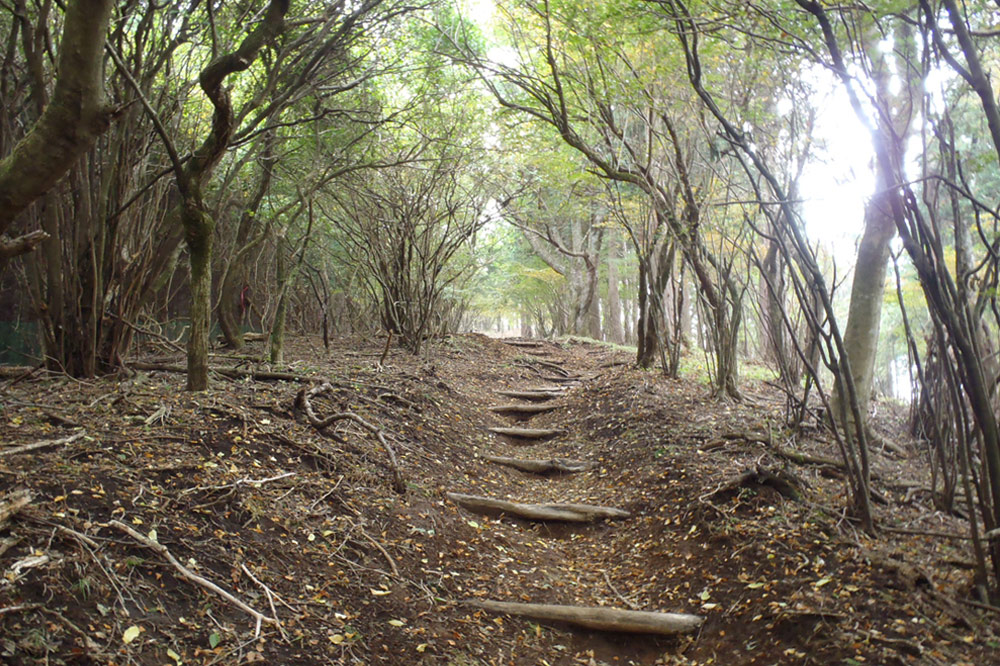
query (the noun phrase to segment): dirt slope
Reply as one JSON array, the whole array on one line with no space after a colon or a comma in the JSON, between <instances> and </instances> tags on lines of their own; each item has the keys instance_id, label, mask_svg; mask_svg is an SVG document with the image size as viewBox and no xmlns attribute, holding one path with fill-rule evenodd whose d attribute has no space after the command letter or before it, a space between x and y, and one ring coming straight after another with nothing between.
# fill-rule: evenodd
<instances>
[{"instance_id":1,"label":"dirt slope","mask_svg":"<svg viewBox=\"0 0 1000 666\"><path fill-rule=\"evenodd\" d=\"M328 354L309 341L297 342L289 374L333 383L335 390L311 401L318 417L349 410L380 429L399 458L406 493L394 493L386 454L373 435L351 421L338 421L320 434L294 405L304 382L218 377L207 394L185 394L179 373L150 371L90 382L35 375L5 379L0 396L0 494L29 488L32 500L0 530L0 657L10 664L240 664L669 664L996 663L1000 614L966 605L968 542L898 534L867 538L842 515L842 483L828 467L784 466L781 399L751 386L744 404L711 401L704 386L626 367L627 355L587 344L513 346L478 335L438 341L425 359L392 349L383 367L379 342L344 341ZM697 634L671 638L615 635L487 613L465 603L472 598L696 613L706 620ZM582 502L626 509L631 518L585 525L532 522L468 512L446 498L449 491L521 502ZM881 508L883 523L918 530L964 534L962 522L929 509L929 499L897 482L916 479L905 460L880 455L878 487L891 502ZM566 387L554 410L523 420L488 409L517 401L496 390ZM486 461L484 455L584 460L594 465L582 473L542 477ZM559 428L561 435L532 443L491 434L489 427ZM726 484L743 472L773 474L798 485ZM210 581L264 618L258 632L254 616L193 580ZM77 439L19 454L4 454L16 446L80 435ZM259 369L245 357L218 356L219 367ZM834 456L829 443L797 443L815 455ZM167 552L142 545L152 536Z\"/></svg>"}]
</instances>

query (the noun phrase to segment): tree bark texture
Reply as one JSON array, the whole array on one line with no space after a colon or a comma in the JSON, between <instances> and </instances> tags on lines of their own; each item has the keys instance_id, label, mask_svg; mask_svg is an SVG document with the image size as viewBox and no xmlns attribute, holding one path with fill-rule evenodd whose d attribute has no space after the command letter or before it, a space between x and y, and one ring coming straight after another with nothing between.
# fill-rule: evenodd
<instances>
[{"instance_id":1,"label":"tree bark texture","mask_svg":"<svg viewBox=\"0 0 1000 666\"><path fill-rule=\"evenodd\" d=\"M103 79L103 52L111 10L114 4L111 0L72 0L67 7L59 50L58 73L52 96L32 130L15 145L10 155L0 161L0 233L6 232L17 215L40 196L52 188L70 168L77 158L92 146L95 139L109 127L111 113L105 102Z\"/></svg>"}]
</instances>

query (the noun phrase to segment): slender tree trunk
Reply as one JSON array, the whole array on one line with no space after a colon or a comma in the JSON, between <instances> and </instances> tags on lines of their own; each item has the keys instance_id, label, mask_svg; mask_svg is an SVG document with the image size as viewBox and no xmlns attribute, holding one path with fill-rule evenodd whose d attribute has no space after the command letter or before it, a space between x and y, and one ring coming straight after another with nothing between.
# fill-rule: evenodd
<instances>
[{"instance_id":1,"label":"slender tree trunk","mask_svg":"<svg viewBox=\"0 0 1000 666\"><path fill-rule=\"evenodd\" d=\"M890 244L896 230L890 197L894 196L890 176L879 161L876 170L876 192L866 206L865 217L865 229L859 246L852 288L848 319L844 334L844 342L862 418L866 415L871 394ZM840 408L846 396L835 390L831 404L833 415L839 420L842 413L848 414L848 421L842 424L846 431L852 428L851 410Z\"/></svg>"},{"instance_id":2,"label":"slender tree trunk","mask_svg":"<svg viewBox=\"0 0 1000 666\"><path fill-rule=\"evenodd\" d=\"M622 304L619 287L618 261L621 253L622 241L619 233L613 231L607 245L607 306L605 310L605 324L606 338L616 344L625 344L625 332L623 326Z\"/></svg>"},{"instance_id":3,"label":"slender tree trunk","mask_svg":"<svg viewBox=\"0 0 1000 666\"><path fill-rule=\"evenodd\" d=\"M212 277L211 268L213 237L213 224L211 216L203 209L186 207L183 213L187 244L189 252L191 292L190 325L187 353L187 390L199 391L208 389L208 358L211 306Z\"/></svg>"},{"instance_id":4,"label":"slender tree trunk","mask_svg":"<svg viewBox=\"0 0 1000 666\"><path fill-rule=\"evenodd\" d=\"M279 287L279 296L269 338L269 359L272 364L283 364L283 348L287 311L287 291L284 287L288 280L287 259L279 241L276 259L276 280Z\"/></svg>"}]
</instances>

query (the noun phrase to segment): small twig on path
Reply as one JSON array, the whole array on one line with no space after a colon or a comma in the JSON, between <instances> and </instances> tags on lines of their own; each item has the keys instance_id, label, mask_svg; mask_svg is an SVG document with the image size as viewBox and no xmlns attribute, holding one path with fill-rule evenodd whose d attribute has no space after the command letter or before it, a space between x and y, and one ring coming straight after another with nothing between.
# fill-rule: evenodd
<instances>
[{"instance_id":1,"label":"small twig on path","mask_svg":"<svg viewBox=\"0 0 1000 666\"><path fill-rule=\"evenodd\" d=\"M261 622L278 625L280 624L276 617L269 617L257 611L213 582L192 572L178 561L165 546L152 540L125 524L117 520L111 520L109 524L124 532L143 545L156 551L169 561L180 573L183 577L196 584L213 592L255 618L256 622L255 637L260 635Z\"/></svg>"},{"instance_id":2,"label":"small twig on path","mask_svg":"<svg viewBox=\"0 0 1000 666\"><path fill-rule=\"evenodd\" d=\"M234 489L242 485L250 485L258 487L267 483L296 475L295 471L286 473L263 479L239 479L233 483L208 486L198 486L185 489L179 494L183 495L200 491L211 490Z\"/></svg>"},{"instance_id":3,"label":"small twig on path","mask_svg":"<svg viewBox=\"0 0 1000 666\"><path fill-rule=\"evenodd\" d=\"M60 621L83 639L87 648L92 655L103 654L102 647L92 639L90 634L84 631L61 613L52 609L41 607L42 612L50 614L58 618Z\"/></svg>"},{"instance_id":4,"label":"small twig on path","mask_svg":"<svg viewBox=\"0 0 1000 666\"><path fill-rule=\"evenodd\" d=\"M274 604L274 598L279 596L271 591L269 587L256 578L244 563L241 563L241 569L256 583L263 589L268 599L269 604L272 611L272 615L276 618L277 614ZM280 623L278 623L277 628L283 639L288 643L288 637ZM290 606L278 597L284 605L294 611Z\"/></svg>"},{"instance_id":5,"label":"small twig on path","mask_svg":"<svg viewBox=\"0 0 1000 666\"><path fill-rule=\"evenodd\" d=\"M616 589L606 571L602 571L605 581L613 593L624 603L634 610L639 610L641 606L631 601L624 596Z\"/></svg>"},{"instance_id":6,"label":"small twig on path","mask_svg":"<svg viewBox=\"0 0 1000 666\"><path fill-rule=\"evenodd\" d=\"M55 440L45 440L34 443L1 450L0 451L0 457L15 455L52 446L66 445L75 441L83 437L86 433L84 430L68 437Z\"/></svg>"},{"instance_id":7,"label":"small twig on path","mask_svg":"<svg viewBox=\"0 0 1000 666\"><path fill-rule=\"evenodd\" d=\"M352 525L357 528L360 533L381 552L389 564L392 571L393 575L399 578L400 576L398 568L393 559L382 545L359 526L360 525Z\"/></svg>"},{"instance_id":8,"label":"small twig on path","mask_svg":"<svg viewBox=\"0 0 1000 666\"><path fill-rule=\"evenodd\" d=\"M0 608L0 616L9 613L19 612L25 610L31 610L39 608L43 605L42 604L32 603L27 604L22 604Z\"/></svg>"}]
</instances>

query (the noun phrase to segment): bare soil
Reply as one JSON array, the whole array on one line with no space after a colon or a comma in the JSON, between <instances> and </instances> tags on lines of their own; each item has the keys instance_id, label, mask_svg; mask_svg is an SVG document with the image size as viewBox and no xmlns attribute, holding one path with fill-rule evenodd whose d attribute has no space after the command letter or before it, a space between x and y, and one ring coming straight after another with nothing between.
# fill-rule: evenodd
<instances>
[{"instance_id":1,"label":"bare soil","mask_svg":"<svg viewBox=\"0 0 1000 666\"><path fill-rule=\"evenodd\" d=\"M836 459L836 449L819 429L793 443L783 429L785 405L778 391L751 383L741 403L714 400L704 385L631 368L625 352L577 342L516 347L477 334L434 341L420 358L394 348L380 365L383 341L344 340L328 351L311 339L292 343L290 368L268 368L252 360L260 350L215 355L213 364L242 371L279 371L305 380L216 376L210 392L186 394L181 373L145 370L87 382L37 372L7 376L0 385L0 496L28 488L32 500L0 529L0 661L11 664L531 664L1000 664L1000 613L969 604L970 547L962 519L935 511L917 460L926 453L904 439L901 415L885 408L875 417L883 432L910 453L876 452L879 524L922 534L862 534L844 512L844 484L834 468L790 463L781 449ZM466 602L479 599L584 605L699 614L706 620L697 634L668 638L608 634L487 613ZM523 502L580 502L626 509L631 518L592 524L539 523L469 513L444 497L449 491ZM330 381L337 390L312 400L317 416L350 411L379 427L398 457L406 492L394 493L388 457L374 435L350 421L338 421L320 433L296 407L296 394L311 381ZM517 402L496 391L566 386L556 410L531 416L492 413L489 407ZM584 460L595 465L577 474L537 476L486 461L483 455ZM486 428L513 425L564 431L548 440L522 442L493 434ZM254 616L181 573L181 568L214 584L265 618L258 629ZM115 520L163 546L176 563L115 525ZM13 447L80 435L75 440L10 455ZM791 487L754 483L770 474L791 480ZM143 359L168 366L183 363L176 355ZM744 471L751 481L728 487Z\"/></svg>"}]
</instances>

